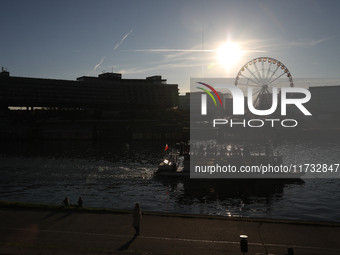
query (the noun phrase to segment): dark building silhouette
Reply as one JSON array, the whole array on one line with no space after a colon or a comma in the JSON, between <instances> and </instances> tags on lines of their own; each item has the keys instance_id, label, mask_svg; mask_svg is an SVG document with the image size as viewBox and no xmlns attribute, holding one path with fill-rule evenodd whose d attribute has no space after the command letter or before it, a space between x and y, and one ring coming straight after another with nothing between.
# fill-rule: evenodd
<instances>
[{"instance_id":1,"label":"dark building silhouette","mask_svg":"<svg viewBox=\"0 0 340 255\"><path fill-rule=\"evenodd\" d=\"M9 107L27 107L27 109L35 107L69 108L74 109L90 109L102 111L114 110L139 109L165 109L178 104L178 84L166 84L166 80L159 76L148 77L145 79L122 79L122 75L118 73L105 73L101 74L97 77L90 77L86 76L80 77L75 81L70 80L48 79L35 78L15 77L10 76L9 72L3 70L0 74L0 107L5 110Z\"/></svg>"},{"instance_id":2,"label":"dark building silhouette","mask_svg":"<svg viewBox=\"0 0 340 255\"><path fill-rule=\"evenodd\" d=\"M340 115L340 102L339 98L340 92L340 85L335 85L333 86L320 86L310 87L309 89L311 93L311 99L306 105L313 115L328 115L329 118L335 119L339 119Z\"/></svg>"},{"instance_id":3,"label":"dark building silhouette","mask_svg":"<svg viewBox=\"0 0 340 255\"><path fill-rule=\"evenodd\" d=\"M36 78L12 77L9 72L2 70L0 74L0 139L29 139L33 138L46 139L93 139L138 140L172 140L181 141L183 128L176 114L174 106L178 106L178 84L166 84L166 80L159 75L148 77L144 79L122 79L122 75L118 73L103 73L95 77L83 76L73 80L46 79Z\"/></svg>"}]
</instances>

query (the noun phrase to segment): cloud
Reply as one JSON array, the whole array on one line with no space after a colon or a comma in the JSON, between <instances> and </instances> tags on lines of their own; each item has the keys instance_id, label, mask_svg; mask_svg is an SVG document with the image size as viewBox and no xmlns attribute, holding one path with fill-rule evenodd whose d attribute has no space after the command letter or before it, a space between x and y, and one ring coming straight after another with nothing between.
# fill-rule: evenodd
<instances>
[{"instance_id":1,"label":"cloud","mask_svg":"<svg viewBox=\"0 0 340 255\"><path fill-rule=\"evenodd\" d=\"M203 52L201 51L211 52L218 51L216 50L197 50L181 49L139 49L137 50L129 50L127 51L142 52Z\"/></svg>"},{"instance_id":2,"label":"cloud","mask_svg":"<svg viewBox=\"0 0 340 255\"><path fill-rule=\"evenodd\" d=\"M127 51L142 52L216 52L219 50L197 50L175 49L141 49L137 50L129 50ZM253 50L244 50L244 52L265 52L267 51Z\"/></svg>"},{"instance_id":3,"label":"cloud","mask_svg":"<svg viewBox=\"0 0 340 255\"><path fill-rule=\"evenodd\" d=\"M120 43L117 44L114 49L115 50L120 46L127 37L129 34L133 32L133 31L132 29L129 33L124 36L120 42Z\"/></svg>"},{"instance_id":4,"label":"cloud","mask_svg":"<svg viewBox=\"0 0 340 255\"><path fill-rule=\"evenodd\" d=\"M199 67L200 65L200 63L176 63L172 64L156 64L145 68L135 67L124 69L119 70L118 72L124 74L130 74L128 75L134 74L147 73L151 73L158 72L171 69L179 69L195 67Z\"/></svg>"},{"instance_id":5,"label":"cloud","mask_svg":"<svg viewBox=\"0 0 340 255\"><path fill-rule=\"evenodd\" d=\"M333 37L329 37L327 38L326 38L318 40L310 40L302 39L294 41L290 43L290 46L309 47L311 47L315 46L332 38Z\"/></svg>"},{"instance_id":6,"label":"cloud","mask_svg":"<svg viewBox=\"0 0 340 255\"><path fill-rule=\"evenodd\" d=\"M276 38L268 38L265 40L249 40L241 43L241 49L246 49L243 51L247 53L256 52L269 52L280 51L289 50L293 47L307 48L312 47L318 46L319 44L329 40L333 38L334 37L329 37L317 40L311 39L299 39L291 41L284 40ZM247 49L252 49L248 51Z\"/></svg>"},{"instance_id":7,"label":"cloud","mask_svg":"<svg viewBox=\"0 0 340 255\"><path fill-rule=\"evenodd\" d=\"M160 46L158 49L154 47L146 49L127 49L122 51L149 54L159 54L163 56L158 58L154 62L150 62L146 65L140 66L131 66L125 67L119 66L117 71L125 75L150 75L155 73L160 73L164 75L171 76L169 70L178 70L178 75L186 70L193 75L202 76L202 70L207 70L208 75L214 75L221 71L216 63L216 54L219 50L219 46L224 42L216 42L214 43L205 44L205 50L200 44L187 48L181 49L169 48ZM260 54L267 51L263 47L263 41L251 41L247 41L239 42L241 48L245 54L253 53ZM213 69L209 67L216 65ZM223 69L223 75L226 75L224 71Z\"/></svg>"},{"instance_id":8,"label":"cloud","mask_svg":"<svg viewBox=\"0 0 340 255\"><path fill-rule=\"evenodd\" d=\"M102 58L99 64L97 64L94 68L95 71L103 62L106 57L106 56Z\"/></svg>"},{"instance_id":9,"label":"cloud","mask_svg":"<svg viewBox=\"0 0 340 255\"><path fill-rule=\"evenodd\" d=\"M214 59L216 59L215 53L216 53L220 50L216 49L196 49L199 47L194 47L191 49L172 49L168 48L164 49L144 49L128 50L126 51L135 52L156 53L160 53L164 55L164 59L158 62L165 63L179 61L181 62L186 61L192 62L193 61L197 61L201 63L206 61L214 61ZM251 50L253 49L245 50L247 49L241 51L244 53L263 53L268 51L260 50ZM205 53L208 53L204 55L201 55ZM213 53L215 54L210 54Z\"/></svg>"}]
</instances>

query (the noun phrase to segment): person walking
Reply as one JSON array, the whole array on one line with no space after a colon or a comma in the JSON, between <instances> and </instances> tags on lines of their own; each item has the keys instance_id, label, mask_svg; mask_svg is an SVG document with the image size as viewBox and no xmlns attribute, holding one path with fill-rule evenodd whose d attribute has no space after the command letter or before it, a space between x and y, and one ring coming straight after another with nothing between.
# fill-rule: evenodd
<instances>
[{"instance_id":1,"label":"person walking","mask_svg":"<svg viewBox=\"0 0 340 255\"><path fill-rule=\"evenodd\" d=\"M142 218L140 205L137 201L135 204L135 206L133 212L133 220L134 218L133 225L134 229L135 227L136 235L139 235L140 231L140 223Z\"/></svg>"}]
</instances>

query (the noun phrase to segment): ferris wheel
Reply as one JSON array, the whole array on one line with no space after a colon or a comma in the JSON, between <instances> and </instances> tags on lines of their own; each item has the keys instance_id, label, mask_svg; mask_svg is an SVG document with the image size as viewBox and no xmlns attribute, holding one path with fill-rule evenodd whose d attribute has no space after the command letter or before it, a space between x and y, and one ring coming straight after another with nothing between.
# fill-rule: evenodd
<instances>
[{"instance_id":1,"label":"ferris wheel","mask_svg":"<svg viewBox=\"0 0 340 255\"><path fill-rule=\"evenodd\" d=\"M288 86L293 87L294 85L292 77L289 70L284 64L276 59L269 57L259 57L247 62L239 71L235 80L235 85L242 88L253 87L253 102L254 108L260 110L267 109L271 106L272 102L272 95L271 95L273 87L284 87Z\"/></svg>"}]
</instances>

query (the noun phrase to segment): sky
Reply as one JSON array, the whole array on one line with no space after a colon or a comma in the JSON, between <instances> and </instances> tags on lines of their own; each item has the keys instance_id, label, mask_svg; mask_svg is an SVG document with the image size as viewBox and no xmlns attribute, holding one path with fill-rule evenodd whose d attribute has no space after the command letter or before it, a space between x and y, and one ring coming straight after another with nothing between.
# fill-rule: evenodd
<instances>
[{"instance_id":1,"label":"sky","mask_svg":"<svg viewBox=\"0 0 340 255\"><path fill-rule=\"evenodd\" d=\"M7 69L12 76L74 80L78 77L86 75L95 76L103 72L121 73L124 79L143 79L148 76L161 75L170 84L178 84L181 94L190 91L190 78L235 78L240 68L250 60L260 57L270 57L280 60L289 70L293 78L327 79L326 85L340 85L339 78L340 1L292 0L283 1L249 0L230 1L224 0L219 1L187 0L176 1L142 0L106 1L101 0L65 1L35 1L0 0L1 8L0 25L0 65Z\"/></svg>"}]
</instances>

